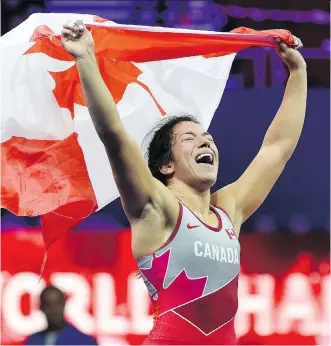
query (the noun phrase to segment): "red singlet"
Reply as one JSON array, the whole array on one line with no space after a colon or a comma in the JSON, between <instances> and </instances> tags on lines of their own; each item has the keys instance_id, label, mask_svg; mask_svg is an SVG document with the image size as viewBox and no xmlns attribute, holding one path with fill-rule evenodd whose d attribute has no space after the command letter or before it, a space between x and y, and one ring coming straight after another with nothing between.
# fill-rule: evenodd
<instances>
[{"instance_id":1,"label":"red singlet","mask_svg":"<svg viewBox=\"0 0 331 346\"><path fill-rule=\"evenodd\" d=\"M228 344L236 344L236 340L234 328L234 318L238 307L237 290L240 265L240 244L234 233L232 222L225 212L220 209L211 207L217 216L219 224L214 228L205 224L186 207L180 203L180 211L176 228L169 240L159 249L152 254L139 259L138 264L152 301L154 312L154 326L144 344Z\"/></svg>"}]
</instances>

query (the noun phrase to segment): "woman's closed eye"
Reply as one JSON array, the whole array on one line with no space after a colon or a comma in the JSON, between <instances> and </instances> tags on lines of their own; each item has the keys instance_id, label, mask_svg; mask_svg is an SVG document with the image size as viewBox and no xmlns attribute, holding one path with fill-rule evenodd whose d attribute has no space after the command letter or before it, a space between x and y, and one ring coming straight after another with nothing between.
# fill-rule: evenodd
<instances>
[{"instance_id":1,"label":"woman's closed eye","mask_svg":"<svg viewBox=\"0 0 331 346\"><path fill-rule=\"evenodd\" d=\"M191 136L187 136L189 137L186 137L182 140L185 141L190 141L195 140L195 137Z\"/></svg>"}]
</instances>

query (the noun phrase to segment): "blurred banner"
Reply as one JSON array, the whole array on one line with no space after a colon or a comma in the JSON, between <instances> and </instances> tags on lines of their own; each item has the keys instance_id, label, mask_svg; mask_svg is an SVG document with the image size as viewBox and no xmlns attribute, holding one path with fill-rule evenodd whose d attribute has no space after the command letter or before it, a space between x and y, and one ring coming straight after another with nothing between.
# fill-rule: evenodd
<instances>
[{"instance_id":1,"label":"blurred banner","mask_svg":"<svg viewBox=\"0 0 331 346\"><path fill-rule=\"evenodd\" d=\"M44 252L41 232L12 229L1 235L2 245L2 263L1 282L2 302L1 306L2 334L1 344L13 345L23 343L26 336L45 327L45 320L38 308L38 297L46 283L54 284L65 292L68 298L66 312L67 319L84 332L96 336L99 343L104 345L125 344L140 344L153 325L148 294L141 279L137 278L137 270L130 248L130 230L124 230L113 234L95 230L88 232L73 232L67 237L60 240L50 249L45 271L39 284L39 274ZM292 344L329 345L330 301L330 263L329 234L311 232L310 234L292 235L278 233L274 235L241 235L242 257L242 271L239 283L239 310L236 320L236 329L240 344Z\"/></svg>"}]
</instances>

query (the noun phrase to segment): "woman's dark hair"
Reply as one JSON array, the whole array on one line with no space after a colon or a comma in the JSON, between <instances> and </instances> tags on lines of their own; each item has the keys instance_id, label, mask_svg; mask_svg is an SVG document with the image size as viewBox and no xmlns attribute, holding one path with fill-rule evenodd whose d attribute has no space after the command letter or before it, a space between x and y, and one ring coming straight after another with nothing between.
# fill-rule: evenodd
<instances>
[{"instance_id":1,"label":"woman's dark hair","mask_svg":"<svg viewBox=\"0 0 331 346\"><path fill-rule=\"evenodd\" d=\"M160 172L160 169L165 165L166 165L173 160L172 149L173 140L174 136L173 130L176 125L181 122L186 121L195 122L193 123L199 124L197 119L190 115L182 115L180 116L166 117L165 119L157 123L155 127L151 129L145 138L145 142L148 142L146 155L148 163L149 168L153 176L160 181L165 185L167 185L167 178L170 178Z\"/></svg>"}]
</instances>

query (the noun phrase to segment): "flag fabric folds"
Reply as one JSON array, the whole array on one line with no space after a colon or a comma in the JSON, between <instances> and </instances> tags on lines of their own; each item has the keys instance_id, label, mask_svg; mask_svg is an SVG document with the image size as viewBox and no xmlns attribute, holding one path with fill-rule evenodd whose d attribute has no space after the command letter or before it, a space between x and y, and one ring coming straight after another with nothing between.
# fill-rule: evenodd
<instances>
[{"instance_id":1,"label":"flag fabric folds","mask_svg":"<svg viewBox=\"0 0 331 346\"><path fill-rule=\"evenodd\" d=\"M60 35L63 24L68 20L82 20L92 31L99 68L106 83L116 102L121 118L128 133L140 144L148 131L156 122L166 116L187 113L194 115L207 129L221 99L236 52L251 46L275 46L275 36L280 37L289 44L294 45L293 36L286 30L255 31L245 28L239 28L230 33L223 33L126 25L121 25L93 15L71 14L35 14L0 39L1 59L1 205L16 215L25 216L41 215L43 234L46 247L68 230L93 213L118 197L118 193L104 148L95 131L84 99L74 58L69 55L61 45Z\"/></svg>"}]
</instances>

